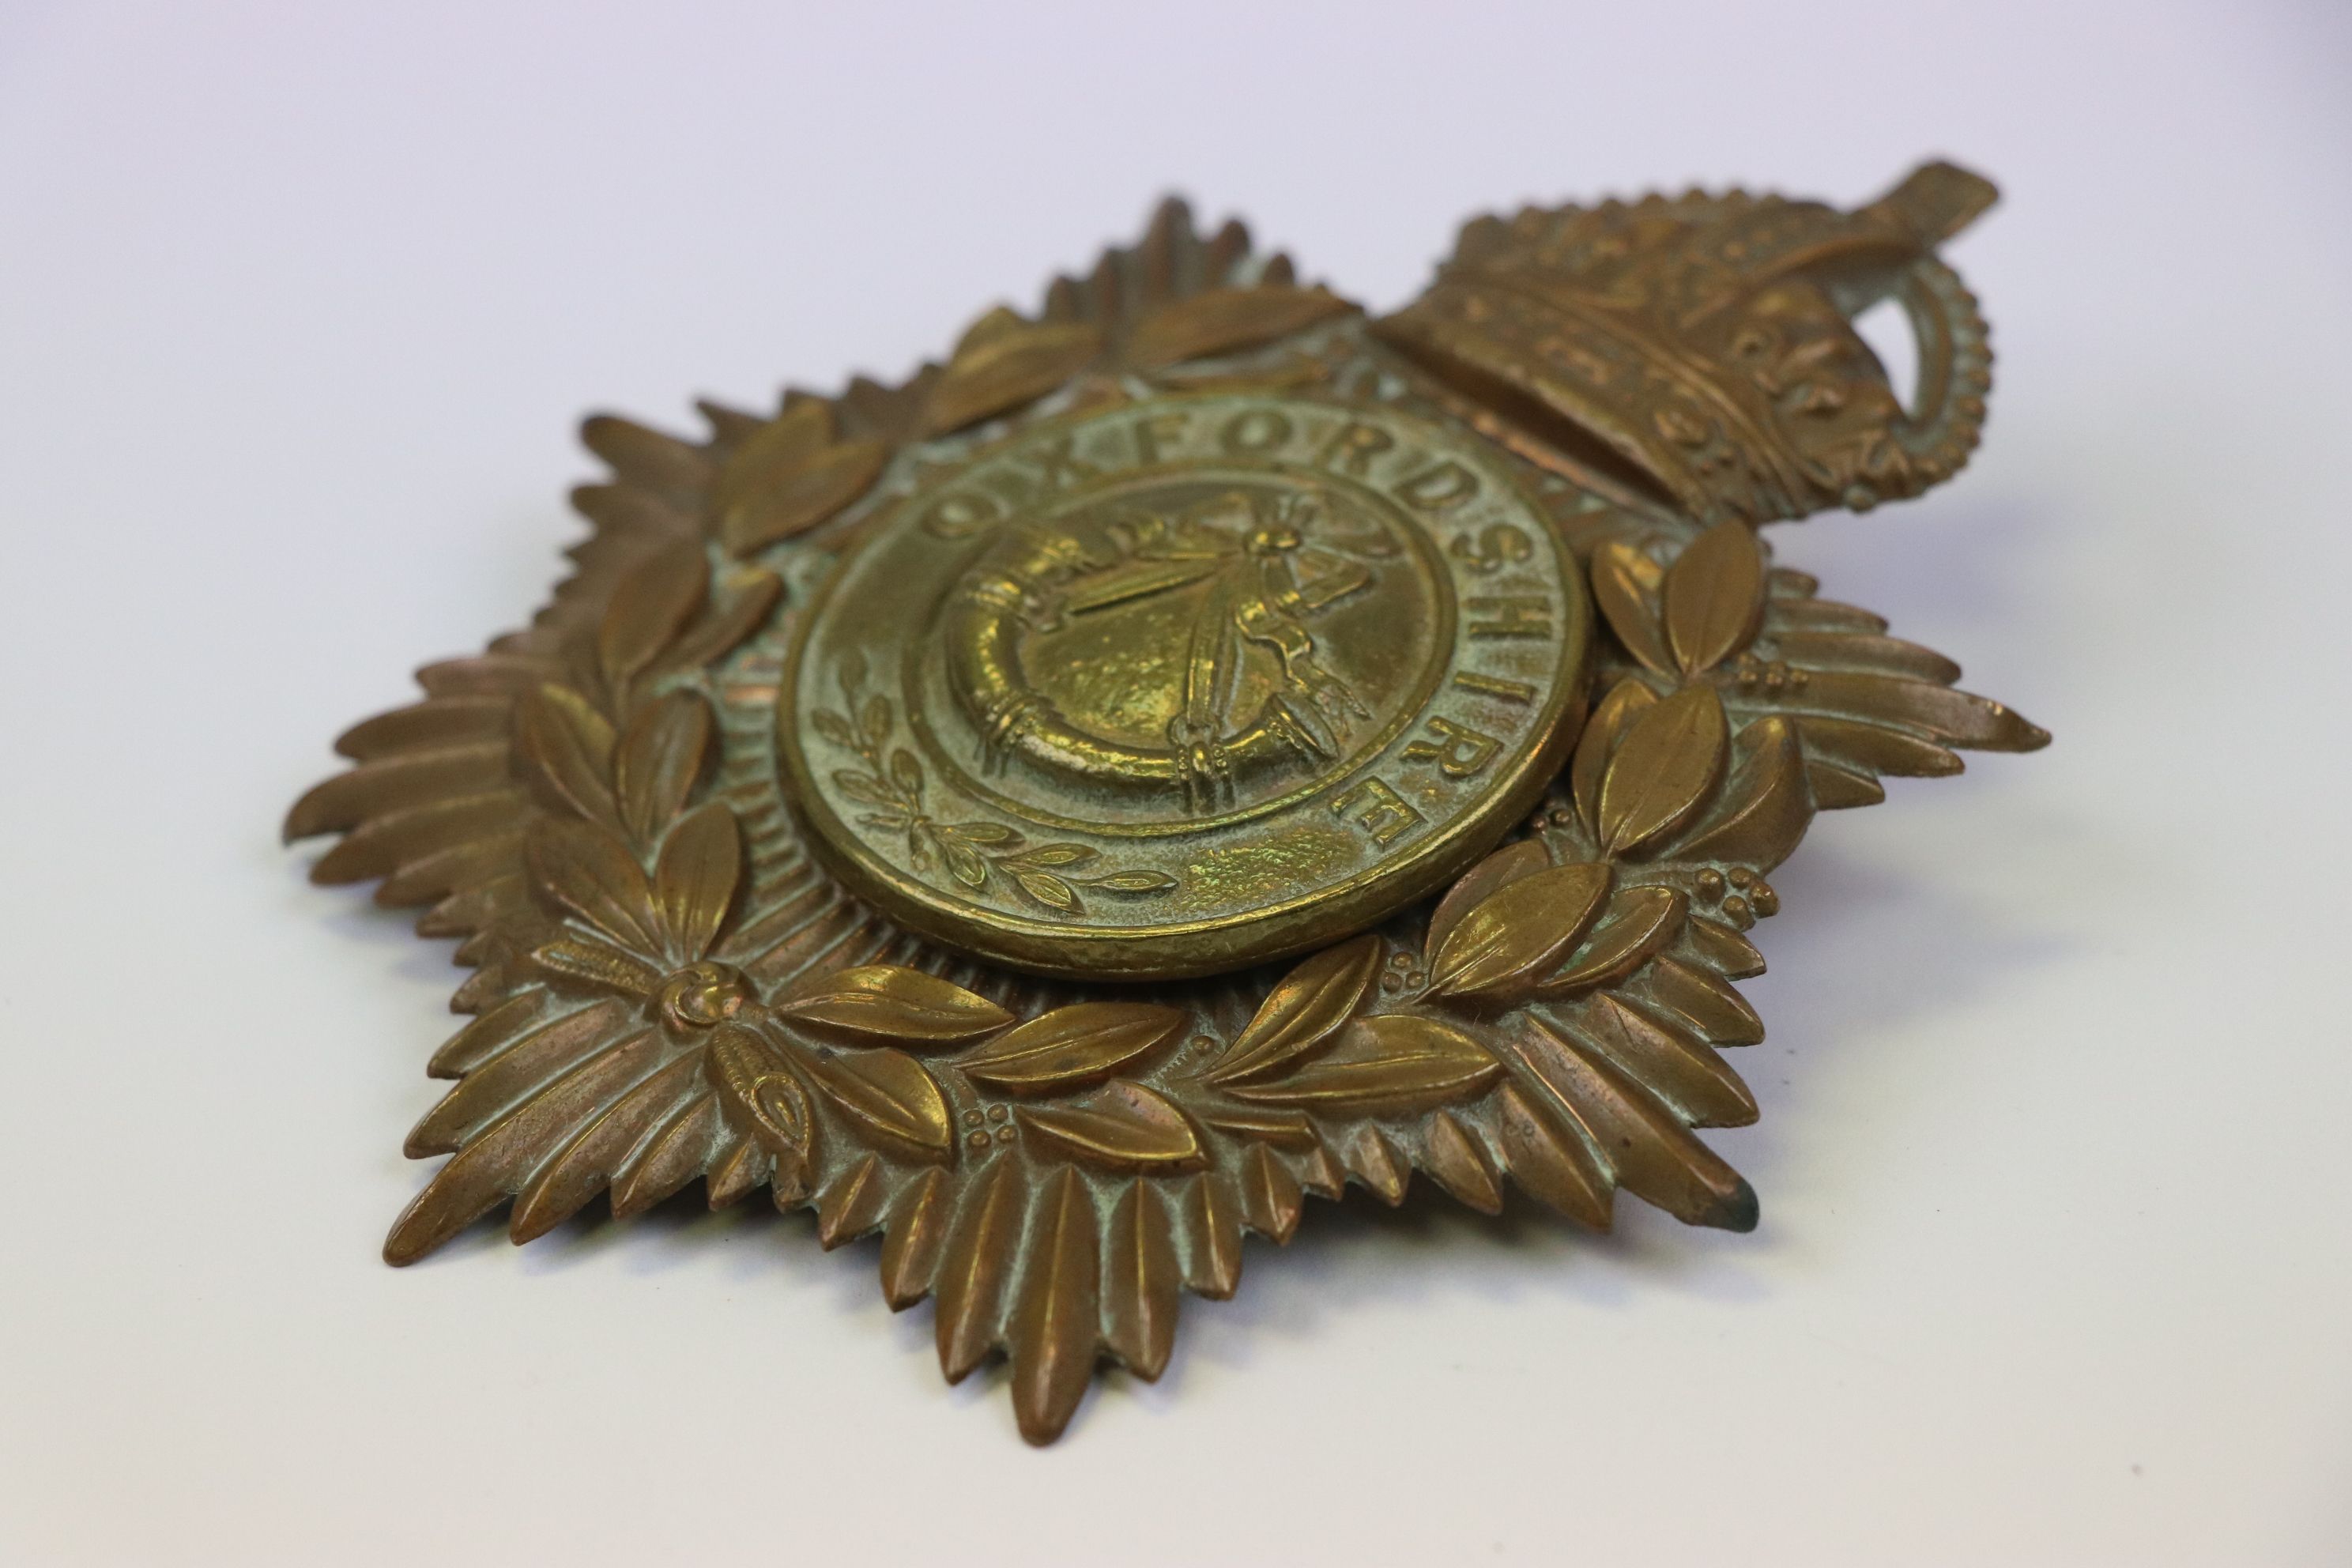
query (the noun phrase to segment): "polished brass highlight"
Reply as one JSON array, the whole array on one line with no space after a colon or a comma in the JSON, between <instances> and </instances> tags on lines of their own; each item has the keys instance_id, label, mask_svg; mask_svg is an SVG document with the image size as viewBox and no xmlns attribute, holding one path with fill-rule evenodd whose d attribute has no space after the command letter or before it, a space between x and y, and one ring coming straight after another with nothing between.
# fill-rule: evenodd
<instances>
[{"instance_id":1,"label":"polished brass highlight","mask_svg":"<svg viewBox=\"0 0 2352 1568\"><path fill-rule=\"evenodd\" d=\"M594 530L550 608L482 655L426 667L423 701L358 725L338 745L355 764L294 806L288 836L343 835L311 870L320 882L370 881L474 969L454 1003L474 1017L431 1061L455 1086L409 1137L412 1156L451 1156L393 1227L386 1258L409 1262L498 1208L528 1241L604 1194L625 1217L700 1182L714 1206L767 1189L780 1207L812 1207L825 1247L878 1232L883 1293L896 1309L934 1298L940 1364L954 1380L1003 1352L1023 1434L1056 1437L1105 1359L1152 1378L1167 1364L1181 1293L1231 1294L1245 1231L1286 1241L1307 1198L1358 1184L1394 1205L1415 1174L1487 1213L1511 1190L1601 1228L1621 1189L1696 1224L1750 1228L1757 1197L1694 1131L1752 1121L1756 1103L1720 1052L1763 1037L1735 982L1763 967L1747 931L1779 905L1767 879L1821 811L1881 800L1881 776L1958 772L1957 747L2030 751L2048 737L1999 704L1952 689L1958 668L1773 562L1756 524L1911 495L1955 472L1977 437L1990 372L1982 320L1933 248L1991 200L1984 181L1935 163L1857 214L1771 197L1692 195L1478 220L1423 299L1377 322L1226 226L1203 239L1172 202L1140 243L1053 286L1034 318L998 309L905 385L790 395L767 416L706 405L709 437L690 442L602 416L584 434L614 476L574 495ZM1900 300L1921 338L1921 384L1898 396L1850 320L1883 298Z\"/></svg>"}]
</instances>

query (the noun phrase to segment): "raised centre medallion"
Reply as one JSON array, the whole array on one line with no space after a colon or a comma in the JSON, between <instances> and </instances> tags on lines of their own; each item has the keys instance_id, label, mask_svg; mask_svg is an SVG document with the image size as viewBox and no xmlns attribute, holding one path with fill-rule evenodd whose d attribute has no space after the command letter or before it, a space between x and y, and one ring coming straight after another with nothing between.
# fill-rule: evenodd
<instances>
[{"instance_id":1,"label":"raised centre medallion","mask_svg":"<svg viewBox=\"0 0 2352 1568\"><path fill-rule=\"evenodd\" d=\"M1394 409L1248 394L1163 398L1045 421L974 450L905 495L829 576L798 628L780 710L779 751L819 849L848 884L909 928L970 952L1045 973L1148 980L1197 974L1279 957L1378 921L1462 870L1530 807L1562 761L1588 628L1575 563L1496 453L1463 434Z\"/></svg>"}]
</instances>

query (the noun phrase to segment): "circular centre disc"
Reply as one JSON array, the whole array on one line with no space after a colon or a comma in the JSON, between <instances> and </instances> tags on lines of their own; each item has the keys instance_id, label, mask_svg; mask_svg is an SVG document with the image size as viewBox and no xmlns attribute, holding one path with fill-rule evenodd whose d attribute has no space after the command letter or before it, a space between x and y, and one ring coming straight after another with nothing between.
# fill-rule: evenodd
<instances>
[{"instance_id":1,"label":"circular centre disc","mask_svg":"<svg viewBox=\"0 0 2352 1568\"><path fill-rule=\"evenodd\" d=\"M823 856L854 889L912 930L977 955L1046 973L1097 978L1171 978L1247 965L1337 939L1377 921L1459 872L1531 805L1562 756L1587 626L1574 564L1497 455L1465 437L1406 414L1265 393L1164 398L1034 426L933 479L881 520L829 578L799 627L780 706L780 751L796 802Z\"/></svg>"}]
</instances>

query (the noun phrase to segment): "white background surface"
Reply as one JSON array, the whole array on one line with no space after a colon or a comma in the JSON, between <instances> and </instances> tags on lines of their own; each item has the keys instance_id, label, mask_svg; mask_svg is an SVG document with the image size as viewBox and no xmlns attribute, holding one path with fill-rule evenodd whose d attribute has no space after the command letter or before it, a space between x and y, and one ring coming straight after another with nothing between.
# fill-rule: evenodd
<instances>
[{"instance_id":1,"label":"white background surface","mask_svg":"<svg viewBox=\"0 0 2352 1568\"><path fill-rule=\"evenodd\" d=\"M2332 1563L2352 1561L2352 1030L2346 1027L2347 442L2352 442L2352 30L2335 4L1129 6L265 5L0 5L0 1561L11 1563ZM1427 1206L1318 1205L1287 1254L1253 1243L1237 1301L1193 1303L1163 1384L1109 1379L1052 1451L1022 1446L1000 1387L940 1385L925 1309L895 1320L878 1304L870 1244L822 1255L805 1218L675 1204L636 1225L577 1224L520 1252L487 1226L405 1273L376 1260L382 1231L427 1173L398 1158L456 972L355 891L310 889L273 829L346 721L406 700L405 670L520 621L557 570L576 414L594 403L678 426L695 392L757 405L782 382L901 374L980 310L1129 234L1171 184L1377 306L1409 298L1469 211L1704 179L1860 201L1931 153L1984 168L2008 200L1950 250L1994 319L2000 371L1988 447L1960 481L1916 504L1779 531L1780 551L2057 732L2057 745L1825 819L1783 873L1756 998L1773 1037L1738 1059L1764 1105L1760 1126L1715 1138L1763 1194L1754 1236L1690 1231L1628 1200L1612 1238Z\"/></svg>"}]
</instances>

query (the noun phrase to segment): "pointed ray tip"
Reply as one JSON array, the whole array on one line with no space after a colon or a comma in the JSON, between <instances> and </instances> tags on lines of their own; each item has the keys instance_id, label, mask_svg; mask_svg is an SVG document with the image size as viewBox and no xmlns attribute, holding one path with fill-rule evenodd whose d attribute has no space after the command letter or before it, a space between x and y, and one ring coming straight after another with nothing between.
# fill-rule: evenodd
<instances>
[{"instance_id":1,"label":"pointed ray tip","mask_svg":"<svg viewBox=\"0 0 2352 1568\"><path fill-rule=\"evenodd\" d=\"M404 1268L418 1260L432 1250L431 1246L419 1246L415 1237L404 1235L404 1215L402 1222L397 1222L386 1237L381 1250L383 1261L393 1268Z\"/></svg>"},{"instance_id":2,"label":"pointed ray tip","mask_svg":"<svg viewBox=\"0 0 2352 1568\"><path fill-rule=\"evenodd\" d=\"M1698 1216L1698 1224L1742 1234L1752 1232L1758 1226L1760 1216L1760 1207L1757 1193L1745 1178L1738 1178L1736 1187L1725 1194Z\"/></svg>"},{"instance_id":3,"label":"pointed ray tip","mask_svg":"<svg viewBox=\"0 0 2352 1568\"><path fill-rule=\"evenodd\" d=\"M1054 1445L1064 1434L1076 1412L1075 1404L1070 1409L1035 1411L1016 1408L1016 1425L1023 1439L1030 1446L1042 1448Z\"/></svg>"}]
</instances>

